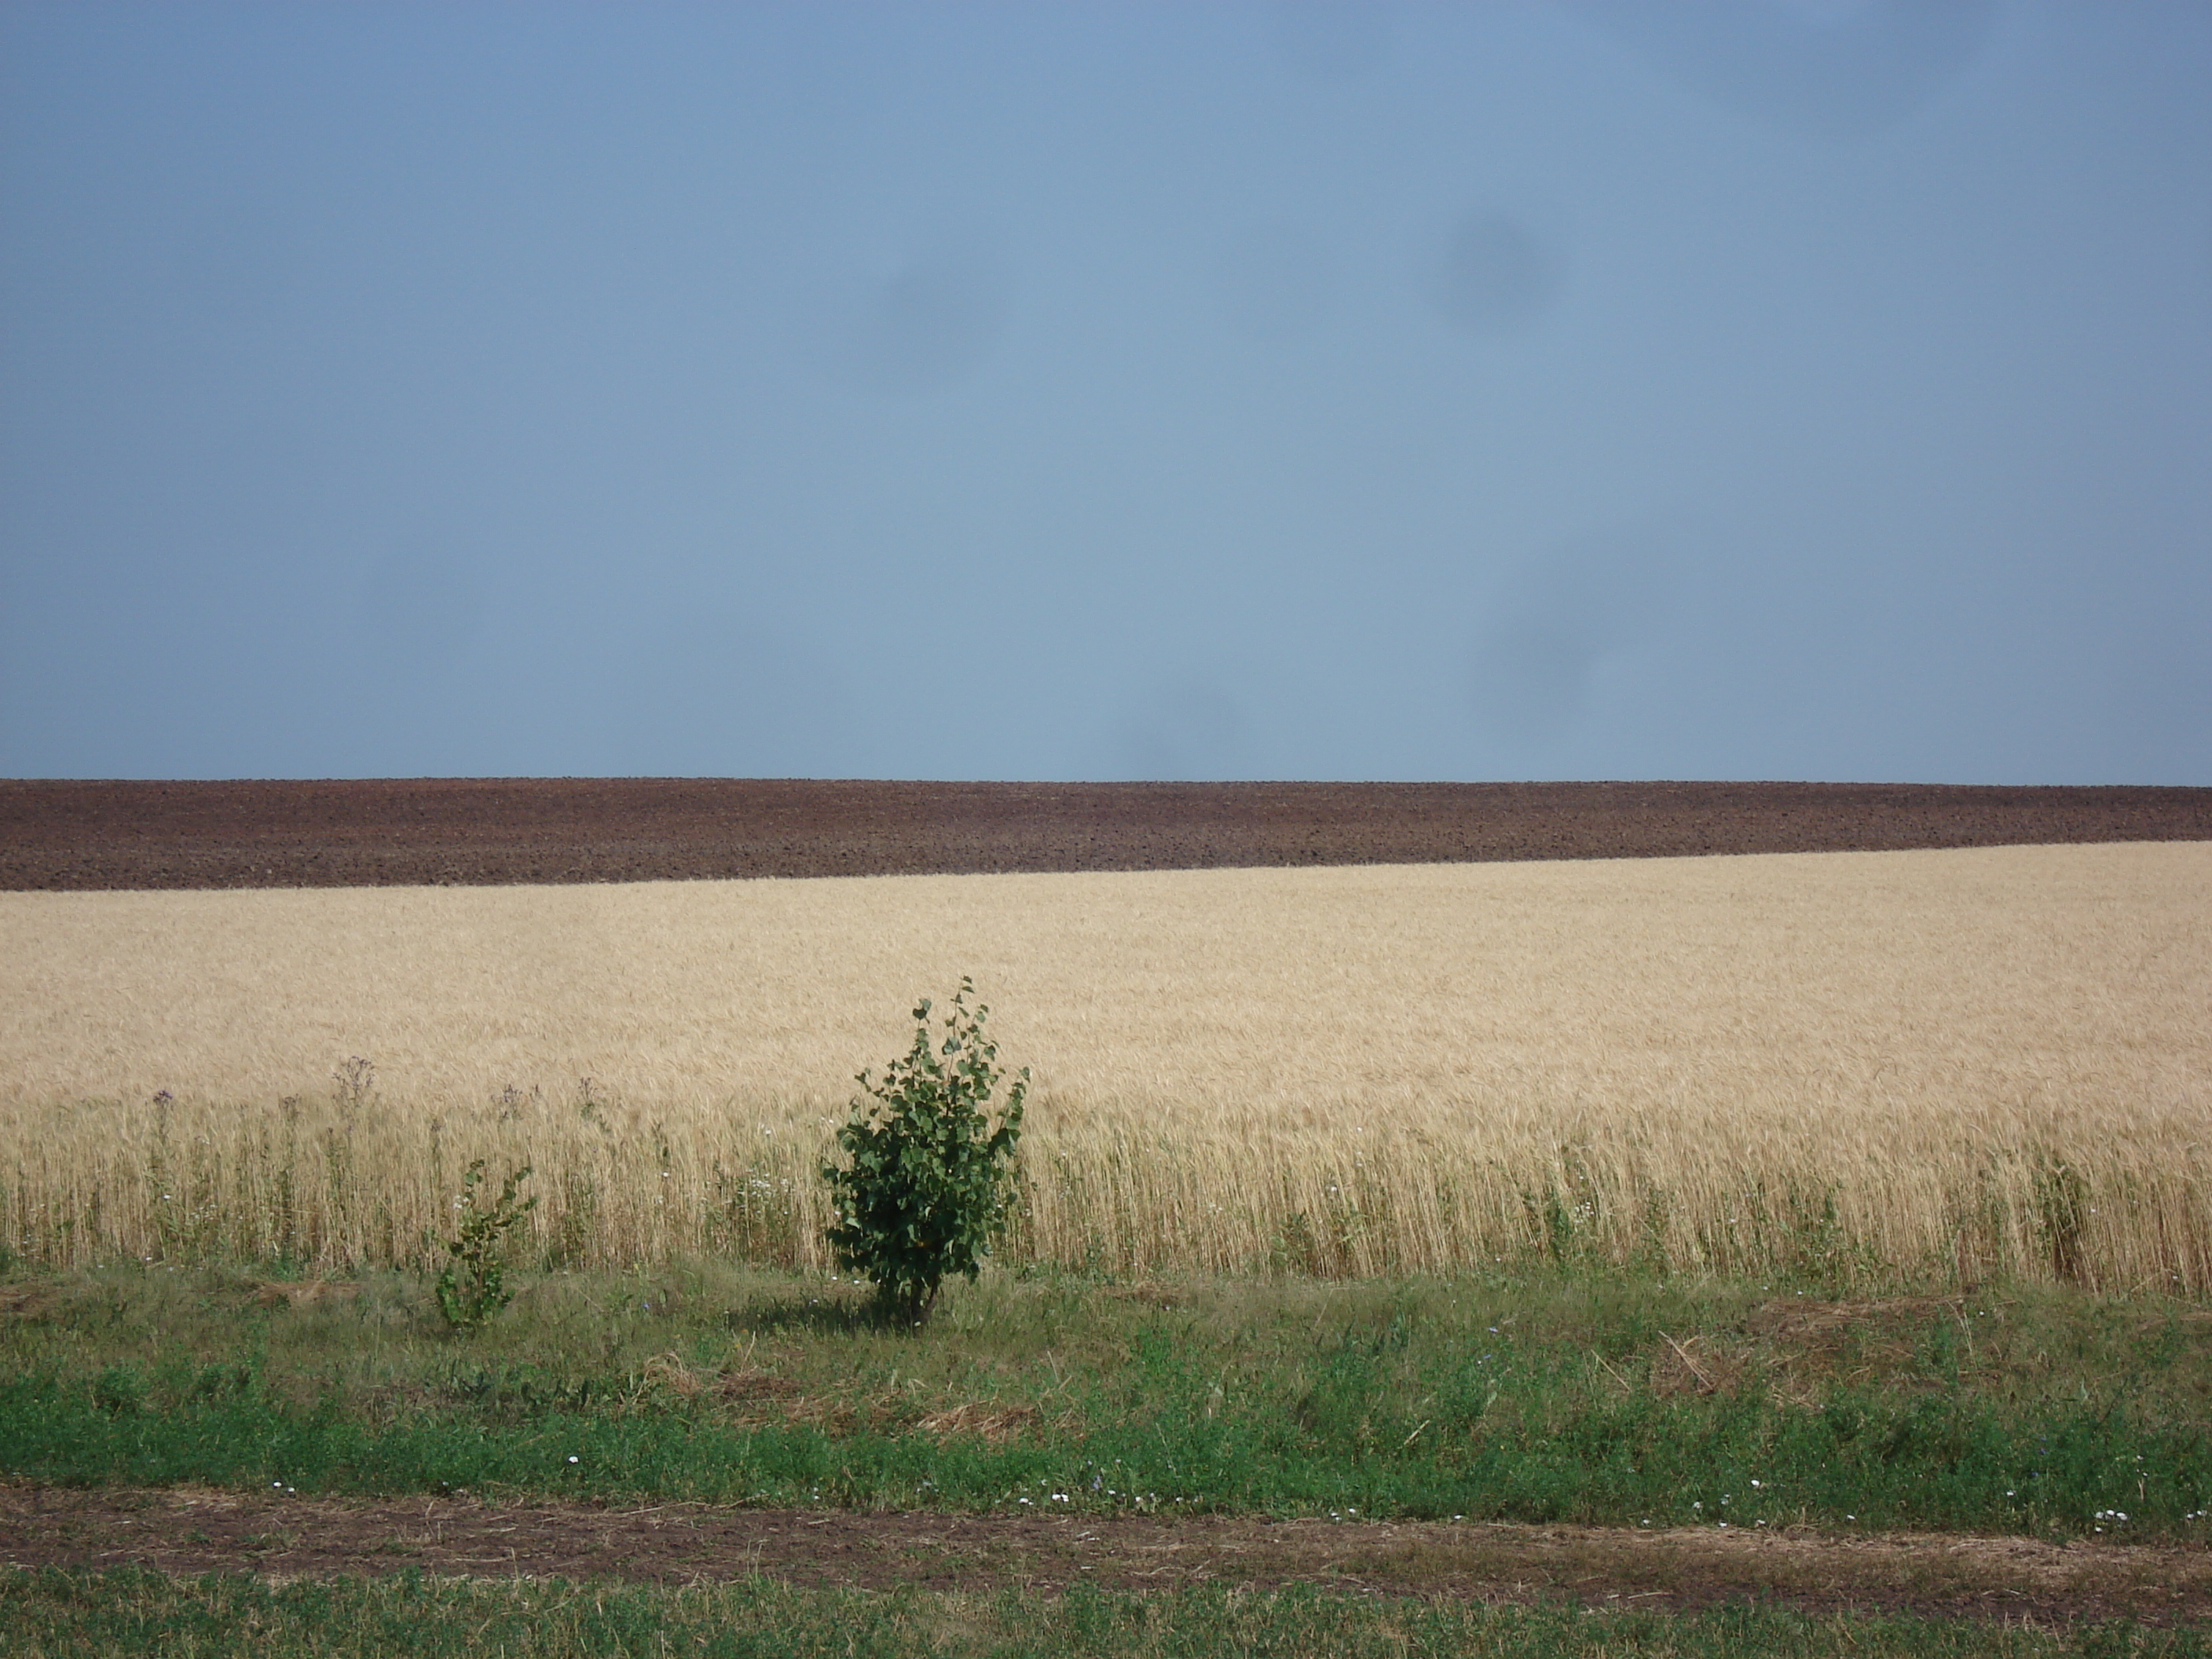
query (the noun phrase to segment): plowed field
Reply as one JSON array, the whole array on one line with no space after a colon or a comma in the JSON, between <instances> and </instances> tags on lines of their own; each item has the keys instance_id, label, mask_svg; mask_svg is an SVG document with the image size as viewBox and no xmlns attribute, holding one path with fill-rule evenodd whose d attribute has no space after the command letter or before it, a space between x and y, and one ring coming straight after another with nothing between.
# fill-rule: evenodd
<instances>
[{"instance_id":1,"label":"plowed field","mask_svg":"<svg viewBox=\"0 0 2212 1659\"><path fill-rule=\"evenodd\" d=\"M1338 784L1036 784L652 779L172 782L0 781L0 890L536 884L847 875L1106 871L1517 860L2212 839L2212 787L2041 787L1778 783Z\"/></svg>"}]
</instances>

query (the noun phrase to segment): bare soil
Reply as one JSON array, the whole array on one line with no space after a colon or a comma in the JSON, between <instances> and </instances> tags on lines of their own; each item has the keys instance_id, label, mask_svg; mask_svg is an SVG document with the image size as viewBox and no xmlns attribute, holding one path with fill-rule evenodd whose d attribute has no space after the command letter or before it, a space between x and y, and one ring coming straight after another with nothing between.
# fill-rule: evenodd
<instances>
[{"instance_id":1,"label":"bare soil","mask_svg":"<svg viewBox=\"0 0 2212 1659\"><path fill-rule=\"evenodd\" d=\"M0 781L0 890L535 884L761 877L1122 870L1600 858L2212 839L2212 788L1690 782L1505 784L1035 784L744 780L436 780L196 782Z\"/></svg>"},{"instance_id":2,"label":"bare soil","mask_svg":"<svg viewBox=\"0 0 2212 1659\"><path fill-rule=\"evenodd\" d=\"M2212 1618L2212 1553L2201 1548L1941 1535L1841 1536L1810 1529L1628 1531L1593 1528L1073 1515L1025 1516L744 1510L679 1504L629 1509L477 1502L467 1497L349 1501L185 1490L75 1490L0 1486L0 1564L89 1569L137 1565L178 1575L246 1571L280 1579L383 1574L411 1567L440 1576L597 1578L681 1583L762 1575L795 1585L1058 1592L1078 1582L1123 1591L1162 1589L1206 1583L1266 1590L1302 1583L1342 1592L1677 1608L1759 1598L1816 1612L1877 1610L2044 1622L2118 1618L2164 1623Z\"/></svg>"}]
</instances>

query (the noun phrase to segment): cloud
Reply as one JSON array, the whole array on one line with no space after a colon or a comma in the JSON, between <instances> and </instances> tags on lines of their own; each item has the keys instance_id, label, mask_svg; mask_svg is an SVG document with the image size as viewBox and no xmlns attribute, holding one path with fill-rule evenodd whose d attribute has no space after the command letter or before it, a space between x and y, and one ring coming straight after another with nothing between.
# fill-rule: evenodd
<instances>
[{"instance_id":1,"label":"cloud","mask_svg":"<svg viewBox=\"0 0 2212 1659\"><path fill-rule=\"evenodd\" d=\"M1451 229L1432 262L1428 284L1431 303L1443 319L1472 332L1491 334L1510 331L1529 325L1556 301L1566 279L1564 257L1515 215L1488 210L1468 213Z\"/></svg>"},{"instance_id":2,"label":"cloud","mask_svg":"<svg viewBox=\"0 0 2212 1659\"><path fill-rule=\"evenodd\" d=\"M981 362L996 340L1005 310L1002 300L971 271L919 263L906 267L875 289L860 332L860 355L866 378L879 390L900 392L933 392L956 384Z\"/></svg>"},{"instance_id":3,"label":"cloud","mask_svg":"<svg viewBox=\"0 0 2212 1659\"><path fill-rule=\"evenodd\" d=\"M972 377L996 349L1011 312L1011 287L1003 262L981 235L942 225L923 231L895 256L872 270L851 270L832 285L827 322L834 378L868 391L896 397L927 397L947 391Z\"/></svg>"},{"instance_id":4,"label":"cloud","mask_svg":"<svg viewBox=\"0 0 2212 1659\"><path fill-rule=\"evenodd\" d=\"M1517 748L1548 748L1576 734L1589 719L1598 674L1608 659L1637 648L1662 623L1676 586L1671 561L1659 550L1630 538L1596 538L1568 544L1514 568L1501 584L1475 640L1469 683L1477 723L1488 736Z\"/></svg>"},{"instance_id":5,"label":"cloud","mask_svg":"<svg viewBox=\"0 0 2212 1659\"><path fill-rule=\"evenodd\" d=\"M1850 137L1881 131L1908 118L1964 70L1979 52L1995 20L1995 0L1700 0L1695 4L1655 4L1647 0L1573 0L1577 8L1688 89L1723 107L1783 131L1819 137Z\"/></svg>"}]
</instances>

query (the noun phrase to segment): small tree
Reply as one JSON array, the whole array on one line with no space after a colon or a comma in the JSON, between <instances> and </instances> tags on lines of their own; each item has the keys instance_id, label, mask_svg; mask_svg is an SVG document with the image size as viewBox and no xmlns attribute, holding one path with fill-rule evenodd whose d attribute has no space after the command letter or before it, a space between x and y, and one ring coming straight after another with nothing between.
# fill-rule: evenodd
<instances>
[{"instance_id":1,"label":"small tree","mask_svg":"<svg viewBox=\"0 0 2212 1659\"><path fill-rule=\"evenodd\" d=\"M973 981L963 977L940 1044L933 1045L928 1000L914 1009L917 1029L908 1054L890 1064L880 1083L866 1070L856 1078L872 1101L854 1097L852 1118L836 1137L849 1164L822 1167L836 1218L826 1235L838 1266L872 1282L883 1311L910 1327L927 1320L945 1277L960 1273L973 1280L992 1243L1003 1232L1012 1185L1012 1162L1030 1079L1025 1066L1012 1083L996 1126L991 1122L991 1097L1005 1074L996 1064L996 1045L982 1034L988 1007L967 1008Z\"/></svg>"},{"instance_id":2,"label":"small tree","mask_svg":"<svg viewBox=\"0 0 2212 1659\"><path fill-rule=\"evenodd\" d=\"M450 1260L434 1286L439 1309L449 1328L466 1332L480 1328L514 1299L504 1283L503 1236L522 1222L538 1203L537 1196L518 1202L517 1187L532 1174L528 1165L507 1176L496 1199L484 1207L478 1189L484 1178L485 1160L480 1158L471 1161L464 1176L458 1237L445 1242Z\"/></svg>"}]
</instances>

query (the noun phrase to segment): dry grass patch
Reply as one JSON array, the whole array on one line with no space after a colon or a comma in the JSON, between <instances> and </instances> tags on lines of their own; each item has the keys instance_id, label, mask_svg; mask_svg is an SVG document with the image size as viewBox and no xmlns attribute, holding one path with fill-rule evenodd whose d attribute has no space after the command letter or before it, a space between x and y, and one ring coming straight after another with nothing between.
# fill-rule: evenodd
<instances>
[{"instance_id":1,"label":"dry grass patch","mask_svg":"<svg viewBox=\"0 0 2212 1659\"><path fill-rule=\"evenodd\" d=\"M357 1283L313 1279L299 1281L265 1281L257 1285L252 1298L255 1305L264 1307L289 1306L295 1310L355 1299L361 1294L361 1287Z\"/></svg>"},{"instance_id":2,"label":"dry grass patch","mask_svg":"<svg viewBox=\"0 0 2212 1659\"><path fill-rule=\"evenodd\" d=\"M1034 1406L946 1397L943 1390L927 1389L921 1381L853 1392L829 1390L810 1395L796 1379L744 1361L718 1371L702 1370L672 1352L653 1356L639 1369L629 1403L634 1407L657 1393L687 1401L710 1401L721 1407L724 1418L738 1426L803 1425L839 1434L866 1429L888 1432L914 1431L940 1439L969 1437L1003 1445L1040 1419Z\"/></svg>"},{"instance_id":3,"label":"dry grass patch","mask_svg":"<svg viewBox=\"0 0 2212 1659\"><path fill-rule=\"evenodd\" d=\"M994 1444L1004 1443L1016 1437L1023 1430L1037 1421L1040 1414L1034 1407L967 1401L924 1415L915 1425L921 1431L941 1438L970 1437Z\"/></svg>"}]
</instances>

